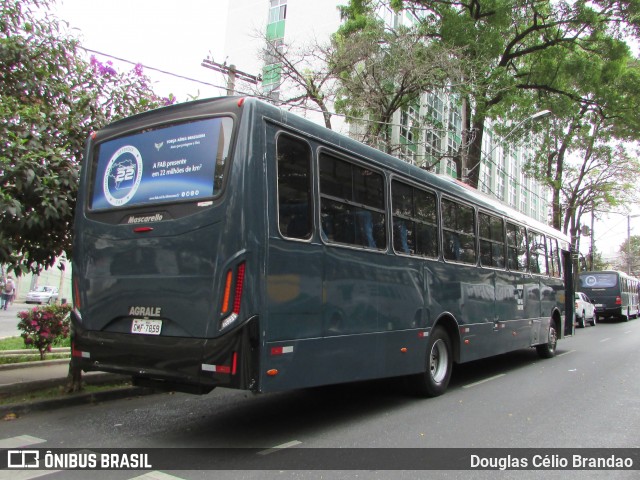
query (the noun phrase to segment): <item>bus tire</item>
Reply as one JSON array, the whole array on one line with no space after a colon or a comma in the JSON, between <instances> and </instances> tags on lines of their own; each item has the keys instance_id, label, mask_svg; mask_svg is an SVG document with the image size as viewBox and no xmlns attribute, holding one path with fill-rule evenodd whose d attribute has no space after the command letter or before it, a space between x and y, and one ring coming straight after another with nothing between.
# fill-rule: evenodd
<instances>
[{"instance_id":1,"label":"bus tire","mask_svg":"<svg viewBox=\"0 0 640 480\"><path fill-rule=\"evenodd\" d=\"M554 357L556 353L557 343L557 333L555 321L551 320L549 326L548 339L547 343L538 345L536 346L536 350L539 357L544 358L550 358Z\"/></svg>"},{"instance_id":2,"label":"bus tire","mask_svg":"<svg viewBox=\"0 0 640 480\"><path fill-rule=\"evenodd\" d=\"M446 391L450 380L453 364L453 352L451 340L444 328L440 326L436 326L430 333L429 340L427 347L426 364L426 368L425 372L411 377L412 383L415 390L420 396L435 397L441 395Z\"/></svg>"}]
</instances>

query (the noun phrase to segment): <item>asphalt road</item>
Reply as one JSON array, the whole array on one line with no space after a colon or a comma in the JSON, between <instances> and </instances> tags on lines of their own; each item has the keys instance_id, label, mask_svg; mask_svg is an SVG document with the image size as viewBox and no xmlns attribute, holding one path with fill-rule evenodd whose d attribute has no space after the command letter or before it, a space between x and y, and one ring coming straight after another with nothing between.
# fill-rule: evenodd
<instances>
[{"instance_id":1,"label":"asphalt road","mask_svg":"<svg viewBox=\"0 0 640 480\"><path fill-rule=\"evenodd\" d=\"M380 381L264 395L220 389L208 395L164 394L31 414L0 424L0 445L11 445L11 440L25 435L39 440L33 447L90 449L123 447L140 448L170 447L174 448L247 447L256 448L258 454L271 453L271 448L359 448L566 448L580 452L590 448L640 448L640 320L625 323L600 323L597 327L578 330L576 335L559 343L558 354L554 359L540 360L532 349L456 367L448 393L435 399L419 399L408 394L400 381ZM121 479L139 478L194 479L217 478L541 478L541 473L533 470L513 472L395 471L368 469L353 471L307 471L285 472L281 470L260 471L244 470L249 465L239 461L236 471L163 470L165 477L142 472L92 472L90 477ZM543 472L545 478L638 478L637 471L563 471ZM86 478L80 472L47 472L46 479ZM31 478L0 471L0 479ZM170 454L179 458L180 452L169 450ZM382 450L379 455L389 455L389 450Z\"/></svg>"},{"instance_id":2,"label":"asphalt road","mask_svg":"<svg viewBox=\"0 0 640 480\"><path fill-rule=\"evenodd\" d=\"M0 309L0 338L19 336L21 332L18 330L17 325L19 321L17 314L19 311L23 311L33 307L35 305L26 305L28 304L14 302L14 303L8 306L7 310Z\"/></svg>"}]
</instances>

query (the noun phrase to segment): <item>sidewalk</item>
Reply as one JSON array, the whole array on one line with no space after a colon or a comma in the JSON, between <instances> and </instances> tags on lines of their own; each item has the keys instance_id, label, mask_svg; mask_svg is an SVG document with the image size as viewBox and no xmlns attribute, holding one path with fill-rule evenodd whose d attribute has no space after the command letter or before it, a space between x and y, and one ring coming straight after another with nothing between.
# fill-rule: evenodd
<instances>
[{"instance_id":1,"label":"sidewalk","mask_svg":"<svg viewBox=\"0 0 640 480\"><path fill-rule=\"evenodd\" d=\"M113 388L93 392L65 393L61 388L66 384L69 365L68 359L39 362L29 362L22 364L0 365L0 398L7 395L26 394L49 388L60 387L60 394L49 399L28 400L18 403L0 405L0 419L11 419L29 412L52 409L97 402L153 394L154 390L141 387L135 387L128 383L129 377L114 374L99 372L83 373L82 380L85 385L101 385L114 384Z\"/></svg>"},{"instance_id":2,"label":"sidewalk","mask_svg":"<svg viewBox=\"0 0 640 480\"><path fill-rule=\"evenodd\" d=\"M0 398L10 395L26 394L55 387L61 387L60 393L57 397L44 400L29 400L18 404L0 405L0 422L7 414L14 417L32 411L42 410L96 402L149 394L154 392L151 389L131 386L128 382L130 378L126 376L100 372L91 372L81 374L84 385L102 385L113 384L113 388L90 393L81 392L73 394L67 394L61 388L66 384L69 366L69 359L63 359L28 362L14 364L0 365ZM15 301L7 310L0 310L0 338L19 336L21 332L16 328L19 321L17 313L29 309L35 306Z\"/></svg>"},{"instance_id":3,"label":"sidewalk","mask_svg":"<svg viewBox=\"0 0 640 480\"><path fill-rule=\"evenodd\" d=\"M60 387L59 393L45 399L25 400L18 403L0 405L0 419L11 419L32 411L46 410L84 404L150 394L155 392L151 389L132 386L129 381L131 377L101 372L91 372L82 374L83 385L112 385L114 387L92 392L80 392L71 394L64 392L63 388L66 384L69 366L69 359L58 359L14 364L0 365L0 398L6 397L10 395L25 395L42 390Z\"/></svg>"}]
</instances>

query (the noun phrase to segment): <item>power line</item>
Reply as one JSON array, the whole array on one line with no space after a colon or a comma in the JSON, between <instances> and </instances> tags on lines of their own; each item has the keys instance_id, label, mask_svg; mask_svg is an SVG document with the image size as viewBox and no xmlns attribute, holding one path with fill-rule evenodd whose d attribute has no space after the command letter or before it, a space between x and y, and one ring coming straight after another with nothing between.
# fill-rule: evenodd
<instances>
[{"instance_id":1,"label":"power line","mask_svg":"<svg viewBox=\"0 0 640 480\"><path fill-rule=\"evenodd\" d=\"M226 86L217 85L207 82L189 77L165 70L143 64L139 62L135 62L126 59L102 52L84 47L79 47L88 52L93 53L122 62L135 66L138 65L142 66L146 70L154 71L173 77L178 78L200 84L224 90L226 89Z\"/></svg>"}]
</instances>

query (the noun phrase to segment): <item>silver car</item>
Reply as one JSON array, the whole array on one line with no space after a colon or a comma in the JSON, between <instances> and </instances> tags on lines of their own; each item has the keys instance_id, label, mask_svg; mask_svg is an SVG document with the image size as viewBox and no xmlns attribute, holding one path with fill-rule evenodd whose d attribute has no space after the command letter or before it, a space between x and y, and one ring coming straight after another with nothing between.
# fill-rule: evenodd
<instances>
[{"instance_id":1,"label":"silver car","mask_svg":"<svg viewBox=\"0 0 640 480\"><path fill-rule=\"evenodd\" d=\"M51 286L40 286L31 291L27 294L25 302L27 303L48 304L54 304L58 297L58 288Z\"/></svg>"},{"instance_id":2,"label":"silver car","mask_svg":"<svg viewBox=\"0 0 640 480\"><path fill-rule=\"evenodd\" d=\"M578 326L582 328L586 327L588 321L594 327L596 324L596 318L595 305L591 301L587 295L582 292L575 292L575 319Z\"/></svg>"}]
</instances>

